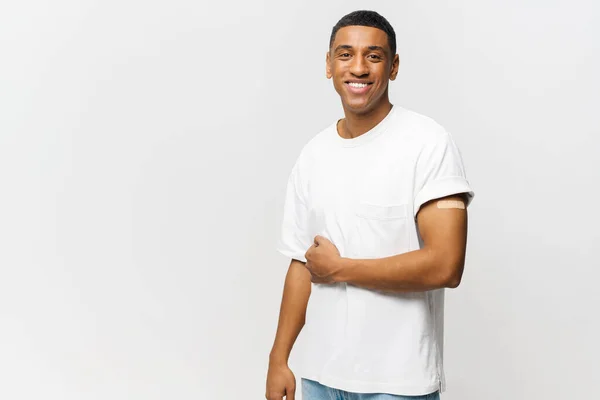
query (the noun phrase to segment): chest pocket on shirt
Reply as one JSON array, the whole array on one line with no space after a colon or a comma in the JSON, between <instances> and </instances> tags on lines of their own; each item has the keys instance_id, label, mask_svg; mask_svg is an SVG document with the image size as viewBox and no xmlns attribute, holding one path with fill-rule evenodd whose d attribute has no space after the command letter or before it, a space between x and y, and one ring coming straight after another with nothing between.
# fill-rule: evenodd
<instances>
[{"instance_id":1,"label":"chest pocket on shirt","mask_svg":"<svg viewBox=\"0 0 600 400\"><path fill-rule=\"evenodd\" d=\"M357 205L354 213L356 218L356 230L354 233L352 243L352 251L355 257L370 258L379 258L407 252L410 247L408 229L408 208L408 204L378 205L363 202Z\"/></svg>"}]
</instances>

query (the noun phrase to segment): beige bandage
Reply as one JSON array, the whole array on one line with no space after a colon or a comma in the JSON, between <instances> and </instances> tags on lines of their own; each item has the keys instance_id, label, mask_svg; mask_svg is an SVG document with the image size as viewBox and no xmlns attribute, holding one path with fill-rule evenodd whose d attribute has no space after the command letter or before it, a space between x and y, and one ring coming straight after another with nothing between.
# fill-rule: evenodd
<instances>
[{"instance_id":1,"label":"beige bandage","mask_svg":"<svg viewBox=\"0 0 600 400\"><path fill-rule=\"evenodd\" d=\"M437 207L441 209L453 208L464 209L465 209L465 205L463 201L457 200L441 200L437 202Z\"/></svg>"}]
</instances>

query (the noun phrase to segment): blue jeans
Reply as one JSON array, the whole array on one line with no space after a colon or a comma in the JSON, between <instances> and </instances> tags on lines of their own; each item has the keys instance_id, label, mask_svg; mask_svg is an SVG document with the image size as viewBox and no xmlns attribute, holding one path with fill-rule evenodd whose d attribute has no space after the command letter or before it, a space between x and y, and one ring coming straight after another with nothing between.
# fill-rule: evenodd
<instances>
[{"instance_id":1,"label":"blue jeans","mask_svg":"<svg viewBox=\"0 0 600 400\"><path fill-rule=\"evenodd\" d=\"M436 392L424 395L410 396L380 393L357 393L349 392L333 388L323 385L318 382L304 378L301 378L301 387L303 400L439 400L440 398L439 392Z\"/></svg>"}]
</instances>

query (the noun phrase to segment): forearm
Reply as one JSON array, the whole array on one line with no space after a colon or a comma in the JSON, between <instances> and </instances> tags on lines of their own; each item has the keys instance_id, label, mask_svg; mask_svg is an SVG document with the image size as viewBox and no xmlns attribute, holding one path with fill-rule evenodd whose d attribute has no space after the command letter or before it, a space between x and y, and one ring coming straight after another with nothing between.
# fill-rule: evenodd
<instances>
[{"instance_id":1,"label":"forearm","mask_svg":"<svg viewBox=\"0 0 600 400\"><path fill-rule=\"evenodd\" d=\"M335 281L344 282L370 289L397 292L408 292L423 291L447 287L457 287L459 278L455 272L457 268L445 260L444 256L428 249L422 249L388 257L373 259L356 259L344 258L340 260L342 266Z\"/></svg>"},{"instance_id":2,"label":"forearm","mask_svg":"<svg viewBox=\"0 0 600 400\"><path fill-rule=\"evenodd\" d=\"M276 335L270 355L270 363L287 363L290 354L294 343L305 322L306 309L311 290L311 279L310 274L302 262L293 259L286 275Z\"/></svg>"}]
</instances>

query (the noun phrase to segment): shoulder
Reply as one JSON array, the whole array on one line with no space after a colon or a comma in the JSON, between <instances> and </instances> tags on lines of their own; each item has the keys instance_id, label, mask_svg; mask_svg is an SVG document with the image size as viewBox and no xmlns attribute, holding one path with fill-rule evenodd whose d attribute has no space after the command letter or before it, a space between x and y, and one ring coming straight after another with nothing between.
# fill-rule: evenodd
<instances>
[{"instance_id":1,"label":"shoulder","mask_svg":"<svg viewBox=\"0 0 600 400\"><path fill-rule=\"evenodd\" d=\"M297 157L292 170L292 175L307 176L310 169L321 156L326 153L332 140L336 127L337 120L335 122L317 132L302 146Z\"/></svg>"},{"instance_id":2,"label":"shoulder","mask_svg":"<svg viewBox=\"0 0 600 400\"><path fill-rule=\"evenodd\" d=\"M327 150L330 146L334 137L333 135L336 129L337 119L335 122L322 129L310 138L301 149L298 158L299 163L310 163L320 156L323 152L327 152Z\"/></svg>"},{"instance_id":3,"label":"shoulder","mask_svg":"<svg viewBox=\"0 0 600 400\"><path fill-rule=\"evenodd\" d=\"M451 137L447 130L439 123L435 119L406 108L399 108L397 114L397 123L401 126L403 131L407 132L411 139L426 146L449 140Z\"/></svg>"}]
</instances>

